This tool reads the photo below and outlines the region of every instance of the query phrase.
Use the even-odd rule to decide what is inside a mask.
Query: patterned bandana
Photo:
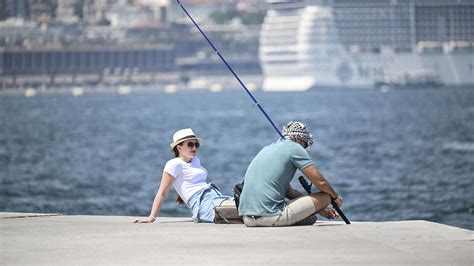
[[[302,122],[294,121],[290,121],[283,127],[282,132],[282,133],[285,138],[285,139],[292,140],[302,141],[307,146],[304,148],[310,147],[313,143],[313,138],[312,134],[308,131],[306,127]]]

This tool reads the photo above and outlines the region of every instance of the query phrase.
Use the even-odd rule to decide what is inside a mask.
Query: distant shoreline
[[[241,88],[233,87],[217,90],[202,88],[191,88],[184,86],[167,86],[161,85],[151,86],[119,85],[117,86],[83,87],[79,86],[73,87],[60,87],[44,89],[38,88],[4,89],[0,91],[0,96],[14,96],[23,95],[26,97],[32,97],[42,95],[66,95],[79,96],[87,94],[110,94],[125,95],[137,93],[159,93],[168,94],[188,92],[220,92],[239,91]],[[431,87],[411,86],[409,87],[386,87],[380,88],[376,87],[360,88],[314,88],[307,91],[278,91],[275,93],[302,93],[314,91],[328,92],[329,91],[349,91],[353,92],[360,91],[379,91],[383,92],[417,90],[447,90],[470,89],[474,89],[474,86],[457,86]],[[257,89],[258,92],[266,92],[259,89]]]

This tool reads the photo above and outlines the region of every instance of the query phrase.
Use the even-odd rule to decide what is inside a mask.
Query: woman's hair
[[[178,195],[175,202],[179,205],[184,205],[184,203],[185,203],[183,199]]]
[[[183,199],[178,195],[176,199],[176,203],[179,205],[183,205],[185,203]],[[182,143],[181,143],[177,145],[173,148],[173,150],[175,157],[175,158],[179,157],[179,152],[177,148],[178,145],[182,145]]]
[[[179,152],[177,148],[178,145],[182,145],[180,144],[179,144],[175,146],[172,151],[174,152],[175,158],[179,157]]]

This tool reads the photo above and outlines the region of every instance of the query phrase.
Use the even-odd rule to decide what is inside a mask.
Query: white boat
[[[80,96],[84,94],[84,89],[81,87],[73,87],[72,90],[72,92],[71,92],[73,96],[78,97],[76,96]]]
[[[267,12],[261,31],[260,40],[260,60],[264,77],[262,89],[266,91],[304,91],[314,87],[373,87],[379,85],[449,85],[474,85],[474,1],[464,0],[362,0],[358,1],[344,0],[320,1],[268,1],[271,7]]]

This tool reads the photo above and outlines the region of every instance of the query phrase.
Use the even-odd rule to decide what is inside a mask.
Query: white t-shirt
[[[191,196],[200,190],[207,186],[206,180],[207,178],[207,170],[203,167],[201,165],[199,158],[194,156],[190,163],[185,162],[179,157],[169,160],[164,167],[164,171],[176,178],[173,184],[174,188],[183,200],[187,203]]]

